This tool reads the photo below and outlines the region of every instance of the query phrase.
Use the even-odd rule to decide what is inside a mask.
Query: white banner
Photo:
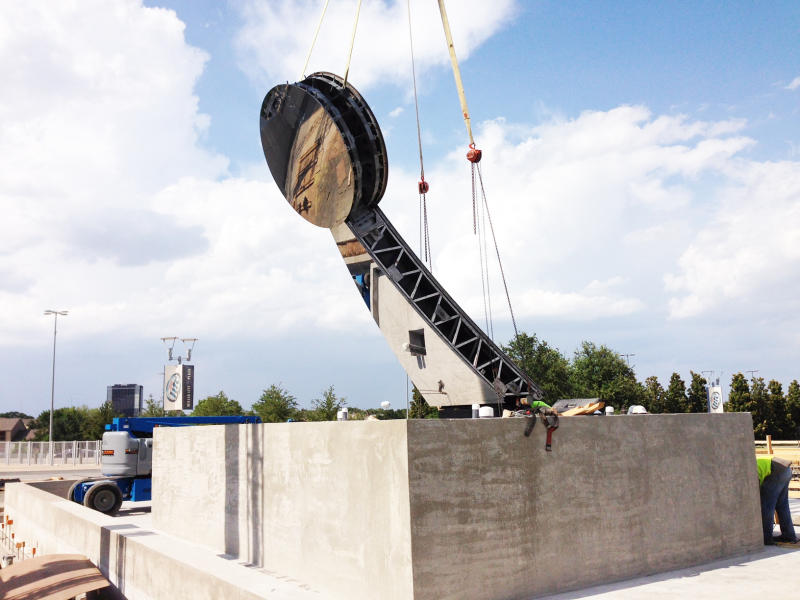
[[[175,410],[182,410],[182,390],[183,386],[182,375],[182,365],[165,365],[164,370],[164,387],[163,391],[164,409],[168,411]]]
[[[722,388],[719,386],[710,386],[707,388],[708,400],[708,413],[723,413]]]

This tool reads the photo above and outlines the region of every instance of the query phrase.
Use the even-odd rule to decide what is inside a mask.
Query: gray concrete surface
[[[308,423],[177,428],[160,428],[155,431],[153,471],[153,523],[158,529],[304,582],[324,591],[326,598],[376,598],[396,600],[412,598],[411,548],[408,501],[408,466],[406,446],[406,425],[404,421]]]
[[[800,580],[800,547],[763,547],[759,550],[733,558],[720,560],[689,568],[597,586],[580,590],[547,596],[547,600],[574,600],[590,598],[594,600],[673,600],[677,598],[685,598],[695,600],[751,600],[757,597],[776,599],[796,598]],[[800,499],[792,499],[789,503],[794,517],[800,514]],[[774,530],[775,535],[780,533],[777,525]]]
[[[153,519],[157,529],[304,581],[333,598],[500,600],[520,599],[671,570],[757,551],[761,548],[759,501],[753,454],[752,424],[748,414],[666,415],[562,418],[551,453],[544,452],[545,433],[540,423],[530,438],[523,437],[524,419],[269,424],[271,425],[158,429],[155,441]]]
[[[59,553],[76,553],[86,555],[128,600],[217,600],[221,599],[242,600],[268,599],[281,600],[320,600],[326,597],[303,584],[247,565],[154,529],[147,506],[126,502],[117,517],[107,516],[61,498],[64,482],[45,482],[33,484],[21,483],[8,484],[6,492],[6,513],[13,521],[12,529],[18,541],[25,541],[28,548],[36,546],[40,555]],[[198,517],[197,525],[202,527],[202,518]]]

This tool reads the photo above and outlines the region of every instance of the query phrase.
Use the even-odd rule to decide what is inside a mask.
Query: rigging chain
[[[416,120],[420,165],[420,179],[418,186],[420,209],[420,254],[424,255],[424,259],[428,264],[431,273],[433,272],[427,211],[427,202],[426,195],[429,190],[429,184],[425,179],[423,153],[421,137],[421,130],[419,114],[419,107],[415,71],[415,65],[410,0],[407,0],[407,8],[409,31],[409,39],[411,58],[412,78],[414,94]]]
[[[487,320],[491,319],[491,300],[488,296],[488,275],[485,270],[489,266],[484,260],[484,255],[480,239],[480,226],[479,222],[484,210],[488,221],[496,254],[515,334],[519,335],[512,307],[506,279],[500,256],[494,229],[485,193],[481,171],[479,163],[482,157],[482,151],[476,148],[463,84],[445,7],[444,0],[438,0],[440,12],[451,61],[452,68],[461,106],[462,112],[469,138],[469,150],[466,157],[471,162],[472,176],[473,212],[473,233],[478,235],[481,254],[482,287],[484,287],[484,294],[485,312]],[[477,207],[475,172],[477,166],[483,209]],[[484,243],[486,238],[484,233]],[[489,329],[493,328],[489,324]]]
[[[498,246],[485,192],[481,169],[478,163],[477,168],[478,177],[482,199],[489,225],[495,252],[497,259],[507,301],[514,330],[515,338],[519,335],[515,318],[511,302],[506,278],[500,255]]]

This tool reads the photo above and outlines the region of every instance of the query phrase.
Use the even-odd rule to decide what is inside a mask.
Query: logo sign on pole
[[[192,410],[193,408],[194,371],[194,365],[188,365],[184,364],[182,367],[182,371],[183,381],[181,399],[182,397],[182,410]]]
[[[183,372],[182,365],[165,365],[164,370],[164,410],[182,410],[183,386]]]
[[[707,391],[708,397],[708,413],[723,413],[722,390],[721,386],[709,386]]]

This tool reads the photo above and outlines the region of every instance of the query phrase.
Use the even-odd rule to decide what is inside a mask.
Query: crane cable
[[[409,39],[411,58],[412,77],[414,96],[416,120],[420,165],[420,181],[418,182],[420,221],[420,253],[428,264],[431,273],[433,272],[427,211],[427,202],[426,195],[429,190],[429,184],[425,179],[423,153],[421,137],[421,130],[419,114],[419,106],[416,81],[412,26],[410,0],[407,0],[407,8],[409,31]]]
[[[307,68],[325,16],[329,2],[329,0],[325,0],[318,24],[317,25],[301,74],[300,79],[304,79]],[[358,0],[356,13],[353,26],[350,45],[344,75],[344,87],[346,87],[348,78],[349,71],[359,18],[362,0]]]
[[[325,0],[322,12],[308,52],[307,55],[304,66],[301,73],[300,80],[305,79],[306,75],[305,75],[310,59],[313,49],[317,40],[318,35],[325,16],[329,1],[330,0]]]
[[[360,12],[362,0],[358,0],[357,8],[354,22],[353,27],[350,46],[344,76],[344,87],[346,88],[352,54],[356,33]]]

